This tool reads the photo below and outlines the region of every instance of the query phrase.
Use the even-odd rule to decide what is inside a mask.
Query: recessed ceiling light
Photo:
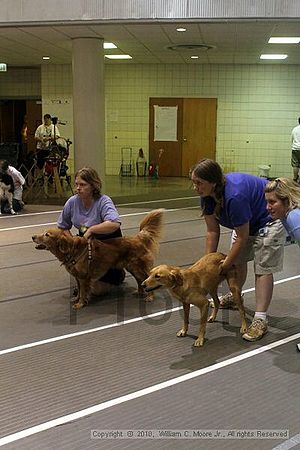
[[[131,59],[133,58],[129,55],[123,54],[117,55],[113,55],[114,54],[110,55],[105,55],[106,58],[111,59]]]
[[[177,30],[175,31],[180,32],[185,32],[186,30],[186,28],[180,27],[175,29]]]
[[[289,56],[286,54],[262,54],[261,56],[260,54],[260,59],[277,60],[282,60],[287,58]]]
[[[300,37],[271,37],[268,42],[268,43],[289,44],[298,44],[300,41]]]
[[[191,59],[197,59],[200,57],[198,56],[195,55],[191,56]]]
[[[118,47],[114,44],[109,42],[104,42],[103,44],[103,48],[106,49],[111,49],[116,48]]]
[[[43,56],[43,58],[41,59],[46,60],[50,60],[50,57],[48,56]]]

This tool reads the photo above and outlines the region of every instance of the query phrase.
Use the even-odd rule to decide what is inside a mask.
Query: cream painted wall
[[[148,111],[149,97],[171,96],[184,97],[218,97],[217,134],[217,159],[226,171],[235,170],[258,174],[258,164],[271,164],[271,176],[291,176],[290,157],[290,133],[300,114],[300,71],[298,66],[277,64],[251,65],[196,65],[148,65],[110,64],[105,67],[106,125],[106,174],[118,174],[121,161],[121,147],[132,147],[135,160],[140,146],[148,156]],[[48,65],[41,68],[41,82],[37,70],[16,69],[0,75],[0,97],[9,98],[42,95],[43,111],[57,116],[62,120],[67,121],[67,127],[60,126],[60,133],[73,140],[72,97],[72,73],[70,65]],[[72,148],[69,164],[72,168],[74,144]]]
[[[196,65],[122,65],[106,67],[107,147],[107,174],[118,173],[122,146],[132,146],[135,156],[140,146],[148,153],[148,107],[149,97],[173,96],[182,97],[217,97],[218,101],[216,158],[226,171],[242,171],[258,175],[258,164],[271,164],[270,176],[291,175],[290,158],[290,134],[292,127],[296,125],[300,112],[300,98],[299,94],[300,72],[298,66],[288,65]]]

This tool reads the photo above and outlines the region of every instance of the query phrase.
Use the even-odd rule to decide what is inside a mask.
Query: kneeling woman
[[[266,184],[265,195],[267,203],[267,208],[269,213],[273,219],[280,219],[291,238],[297,242],[300,247],[300,188],[298,184],[287,178],[278,178]],[[300,352],[300,342],[296,345]]]
[[[65,204],[63,210],[59,216],[57,224],[59,228],[69,230],[74,226],[78,230],[78,234],[88,239],[93,238],[103,240],[122,236],[120,227],[121,223],[120,217],[116,208],[110,197],[101,193],[102,182],[97,172],[93,168],[85,167],[75,173],[75,182],[76,194],[69,198]],[[102,294],[110,290],[112,286],[121,284],[125,277],[125,270],[114,269],[110,269],[97,283],[92,292],[98,295]]]
[[[288,178],[278,178],[266,184],[265,191],[265,195],[267,203],[267,209],[272,219],[280,219],[282,223],[293,240],[297,241],[300,246],[300,186]]]

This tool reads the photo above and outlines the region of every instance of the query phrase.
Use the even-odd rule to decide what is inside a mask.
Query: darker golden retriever
[[[141,285],[144,280],[149,276],[150,271],[153,266],[155,256],[158,250],[159,240],[162,229],[163,210],[159,209],[151,212],[144,218],[140,225],[140,230],[138,234],[134,236],[125,236],[101,241],[94,239],[88,240],[83,237],[72,236],[68,230],[52,229],[46,231],[42,234],[33,236],[32,240],[37,244],[36,248],[49,250],[62,264],[71,275],[75,277],[78,285],[78,294],[73,306],[76,310],[88,304],[88,300],[92,284],[106,273],[110,268],[125,269],[132,274],[137,282],[139,294],[145,293]],[[146,300],[152,300],[152,296],[148,294]]]
[[[168,288],[171,293],[183,303],[184,315],[184,321],[183,326],[177,333],[177,337],[183,337],[187,335],[189,319],[190,304],[197,306],[200,310],[200,326],[199,335],[193,346],[203,346],[207,321],[211,322],[215,320],[219,307],[219,301],[217,291],[219,284],[226,279],[240,313],[241,319],[241,333],[247,332],[247,325],[245,316],[245,312],[241,295],[241,290],[237,282],[237,270],[234,266],[225,274],[221,274],[220,267],[220,262],[226,258],[225,254],[216,252],[208,254],[203,257],[192,266],[186,269],[181,269],[175,266],[165,265],[161,265],[151,269],[150,276],[141,284],[147,292],[163,287]],[[208,319],[208,293],[213,298],[215,307],[212,314]]]

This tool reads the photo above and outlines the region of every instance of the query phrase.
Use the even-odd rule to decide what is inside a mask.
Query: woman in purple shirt
[[[102,185],[101,180],[96,170],[88,167],[84,167],[75,173],[75,182],[76,194],[68,199],[58,219],[57,224],[59,228],[70,230],[73,226],[78,229],[78,234],[88,239],[93,238],[103,240],[122,236],[120,227],[121,223],[120,217],[116,208],[111,198],[100,193]],[[114,269],[110,269],[99,281],[95,290],[98,294],[106,292],[110,289],[112,285],[118,285],[124,280],[125,274],[124,270]]]
[[[255,316],[252,323],[243,338],[249,341],[255,341],[261,338],[267,331],[267,310],[272,298],[273,286],[273,273],[282,270],[283,250],[285,232],[280,220],[272,221],[266,208],[265,191],[266,179],[243,173],[231,173],[224,175],[218,163],[209,159],[203,159],[192,169],[192,179],[195,189],[201,198],[201,205],[207,229],[206,246],[206,253],[217,251],[220,235],[220,225],[233,230],[231,248],[220,269],[225,271],[234,264],[238,267],[240,286],[242,287],[246,279],[247,273],[247,261],[254,260],[256,306]],[[223,308],[225,298],[228,302],[228,295],[223,299]]]

